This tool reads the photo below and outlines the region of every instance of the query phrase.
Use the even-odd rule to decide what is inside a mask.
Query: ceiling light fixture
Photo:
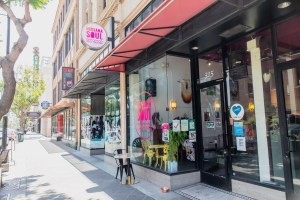
[[[291,5],[291,1],[284,1],[286,2],[279,3],[277,6],[278,8],[283,9],[289,7]]]
[[[194,46],[190,49],[194,50],[198,50],[200,48],[198,46]]]

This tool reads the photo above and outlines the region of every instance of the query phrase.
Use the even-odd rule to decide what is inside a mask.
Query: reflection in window
[[[168,173],[174,173],[180,171],[195,169],[195,131],[190,131],[191,137],[189,134],[188,123],[190,119],[193,122],[191,81],[190,64],[189,59],[171,56],[166,56],[142,68],[128,76],[128,102],[127,111],[129,118],[127,131],[130,137],[128,140],[128,149],[134,156],[133,161],[145,166]],[[174,144],[178,141],[178,145]]]
[[[229,98],[228,102],[229,108],[235,104],[239,104],[244,108],[245,114],[241,120],[235,120],[230,117],[230,122],[233,139],[233,146],[235,147],[232,152],[233,177],[248,179],[266,184],[275,185],[284,187],[283,167],[281,149],[276,92],[274,77],[274,66],[270,52],[271,46],[271,38],[270,31],[268,30],[261,33],[254,35],[250,38],[246,38],[236,43],[232,44],[227,47],[227,53],[229,57],[229,66],[227,83]],[[239,129],[242,124],[243,128]]]
[[[104,120],[105,126],[105,152],[111,154],[113,154],[114,150],[119,149],[121,149],[121,140],[120,123],[121,119],[120,106],[120,84],[119,79],[111,84],[105,87],[105,122]]]

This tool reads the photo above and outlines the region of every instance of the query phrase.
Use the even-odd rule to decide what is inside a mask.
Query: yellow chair
[[[154,152],[150,149],[149,148],[150,144],[151,145],[150,141],[144,140],[142,142],[142,147],[144,151],[144,157],[143,164],[145,164],[146,155],[148,157],[149,161],[149,166],[153,165],[152,164],[152,160],[154,155]]]
[[[156,162],[156,167],[158,163],[158,159],[160,159],[161,163],[160,164],[160,170],[162,167],[163,161],[165,165],[164,167],[165,171],[167,170],[168,162],[168,151],[169,147],[166,143],[163,147],[163,155],[158,155],[156,159],[157,159]]]

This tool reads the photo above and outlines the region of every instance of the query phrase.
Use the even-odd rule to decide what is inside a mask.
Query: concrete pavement
[[[73,150],[55,141],[51,141],[37,134],[27,134],[23,143],[16,144],[16,149],[13,153],[13,160],[16,162],[11,162],[10,171],[3,174],[4,187],[0,189],[0,200],[5,199],[59,199],[90,200],[99,199],[103,200],[118,199],[126,199],[130,200],[139,199],[145,200],[156,199],[174,199],[181,200],[187,199],[173,192],[165,193],[161,193],[159,187],[140,179],[140,183],[130,186],[126,185],[122,185],[114,177],[116,170],[116,166],[112,166],[104,162],[101,156],[90,156],[86,155],[81,152]]]

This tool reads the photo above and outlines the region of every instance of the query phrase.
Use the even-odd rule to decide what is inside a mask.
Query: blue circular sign
[[[50,107],[50,103],[48,101],[44,101],[41,103],[41,107],[44,109],[48,109]]]

